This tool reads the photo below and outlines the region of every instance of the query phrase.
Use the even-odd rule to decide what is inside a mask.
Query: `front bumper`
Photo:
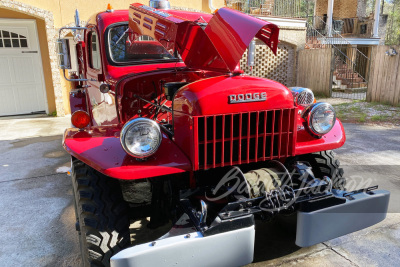
[[[255,227],[249,227],[223,233],[205,237],[201,232],[193,232],[183,235],[171,237],[140,245],[135,246],[124,250],[112,257],[111,262],[111,267],[146,266],[223,266],[229,267],[245,265],[253,261],[253,255],[255,235]]]
[[[192,208],[185,208],[186,212],[168,234],[153,242],[131,247],[120,252],[111,258],[111,267],[153,266],[242,266],[253,262],[254,243],[255,237],[254,218],[251,208],[242,213],[238,211],[229,212],[225,210],[217,216],[213,223],[209,227],[201,228],[195,215],[191,213]],[[296,245],[303,247],[310,246],[322,242],[369,227],[383,220],[386,216],[390,195],[388,191],[371,188],[349,193],[333,189],[331,195],[302,202],[297,213],[297,222]],[[251,200],[245,199],[238,205],[230,203],[230,206],[240,206],[244,203],[248,204]]]
[[[306,211],[299,211],[297,215],[296,246],[307,247],[341,236],[369,227],[385,219],[388,207],[390,192],[383,190],[376,190],[374,191],[362,192],[348,196],[345,203],[320,209],[310,209]]]
[[[225,222],[218,222],[211,232],[203,231],[197,231],[195,226],[198,222],[193,222],[189,215],[185,213],[166,235],[155,241],[131,247],[120,252],[111,258],[111,267],[150,266],[225,266],[229,267],[236,266],[243,266],[253,261],[253,256],[255,236],[255,226],[254,217],[251,213],[245,216],[234,218]]]

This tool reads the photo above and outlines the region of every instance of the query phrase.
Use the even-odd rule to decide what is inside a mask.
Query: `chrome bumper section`
[[[204,237],[201,232],[193,232],[186,234],[177,236],[169,237],[152,242],[128,248],[118,253],[111,258],[111,267],[123,267],[162,266],[190,266],[194,267],[215,266],[225,266],[229,267],[236,266],[242,266],[251,263],[253,259],[255,232],[255,226],[249,227],[222,233]]]

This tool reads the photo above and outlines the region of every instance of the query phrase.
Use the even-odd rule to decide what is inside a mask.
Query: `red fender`
[[[324,135],[320,138],[314,138],[306,128],[306,124],[303,119],[299,118],[298,124],[297,139],[295,153],[296,155],[312,153],[322,151],[328,150],[332,150],[341,147],[345,143],[346,139],[345,131],[341,122],[337,119],[334,126],[330,132]]]
[[[181,150],[163,133],[162,140],[159,150],[145,161],[139,161],[125,152],[120,143],[120,128],[115,126],[111,126],[91,127],[83,131],[73,128],[67,129],[64,134],[63,145],[67,152],[76,158],[102,173],[113,178],[129,180],[147,178],[186,172],[192,170],[191,162]]]

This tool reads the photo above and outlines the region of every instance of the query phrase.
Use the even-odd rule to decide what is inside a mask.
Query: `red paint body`
[[[121,128],[111,125],[112,126],[95,127],[91,127],[82,132],[77,129],[70,129],[65,132],[65,148],[71,155],[81,160],[95,169],[111,177],[122,179],[140,179],[184,172],[191,170],[191,163],[178,147],[165,135],[163,135],[163,140],[159,149],[156,154],[152,156],[146,161],[141,162],[130,156],[124,151],[120,143],[119,135]]]
[[[87,105],[86,100],[87,100],[86,96],[86,92],[82,90],[78,89],[70,92],[70,104],[71,114],[72,114],[76,111],[80,110],[87,111]]]
[[[206,19],[192,13],[188,16],[182,17],[182,13],[170,12],[170,16],[155,13],[142,7],[144,5],[136,3],[131,5],[129,11],[130,18],[129,23],[130,27],[136,36],[143,35],[148,35],[159,41],[167,50],[175,49],[178,51],[186,65],[191,68],[224,72],[230,72],[234,71],[243,54],[254,37],[258,38],[269,46],[276,55],[277,51],[279,28],[274,24],[252,17],[246,15],[238,11],[227,8],[222,8],[218,10],[214,16],[207,16]],[[203,29],[204,26],[197,23],[207,21],[207,26]]]
[[[234,165],[277,159],[282,160],[291,156],[338,148],[344,144],[345,136],[342,124],[338,120],[332,130],[321,138],[316,138],[309,133],[306,123],[299,113],[304,108],[295,106],[291,92],[281,84],[270,80],[236,74],[238,62],[249,43],[255,36],[263,41],[276,53],[279,29],[275,25],[227,8],[222,8],[214,15],[180,11],[167,11],[170,16],[164,17],[141,8],[142,4],[132,4],[129,10],[99,13],[90,19],[87,26],[98,34],[101,59],[101,69],[91,69],[89,62],[90,58],[89,31],[85,31],[85,41],[77,45],[78,54],[84,61],[79,66],[80,73],[90,79],[97,80],[88,82],[84,93],[71,94],[71,110],[85,110],[91,117],[91,124],[82,131],[67,128],[64,138],[64,147],[70,154],[108,176],[120,179],[140,179]],[[107,57],[106,48],[107,30],[118,23],[129,21],[132,34],[140,32],[154,37],[168,50],[177,50],[182,56],[184,62],[153,63],[149,62],[135,65],[116,65]],[[119,137],[121,129],[128,120],[141,116],[173,123],[173,139],[164,133],[159,150],[145,161],[139,161],[125,152],[121,146]],[[167,101],[161,89],[165,82],[187,82],[176,94],[173,101]],[[229,104],[229,95],[266,95],[267,101]],[[173,110],[173,114],[166,112],[156,114],[155,107],[134,96],[135,94],[148,101],[161,101]],[[102,82],[110,84],[110,91],[102,94],[98,89]],[[208,23],[204,29],[197,24],[197,19]],[[130,15],[137,20],[129,20]]]

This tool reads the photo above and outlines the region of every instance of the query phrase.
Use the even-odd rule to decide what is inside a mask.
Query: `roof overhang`
[[[273,23],[278,26],[281,27],[286,27],[301,28],[305,28],[306,26],[306,20],[304,19],[295,19],[287,18],[275,17],[261,16],[257,16],[258,18],[268,22]]]
[[[341,39],[333,37],[326,37],[322,38],[318,38],[318,39],[321,43],[322,44],[332,44],[332,43],[336,45],[379,45],[381,39],[379,38],[355,38],[345,37],[345,39]]]

